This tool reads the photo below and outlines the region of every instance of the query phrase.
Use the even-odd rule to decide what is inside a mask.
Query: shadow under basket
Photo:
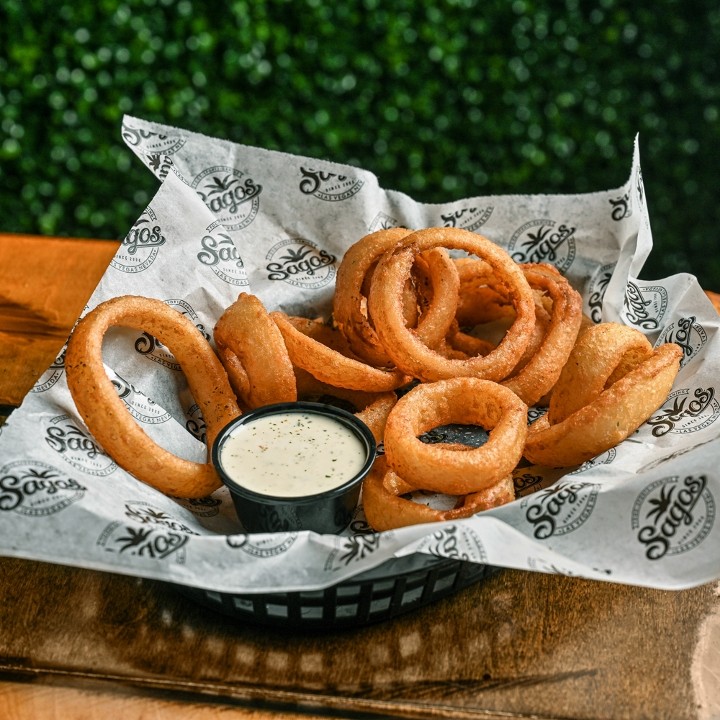
[[[422,554],[391,559],[376,567],[335,585],[321,590],[249,594],[218,592],[186,586],[175,586],[183,595],[209,608],[242,621],[292,630],[353,628],[390,619],[429,604],[478,582],[497,572],[497,568],[477,563]]]

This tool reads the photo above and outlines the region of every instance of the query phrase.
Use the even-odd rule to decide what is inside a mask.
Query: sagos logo
[[[608,199],[611,207],[611,219],[617,222],[632,215],[632,200],[629,190],[622,195],[616,198]]]
[[[341,538],[338,545],[328,554],[324,564],[324,571],[335,571],[365,559],[379,549],[381,542],[379,534],[373,532],[364,520],[354,520],[350,527],[355,534],[349,537]]]
[[[576,252],[575,232],[576,228],[565,224],[556,225],[555,221],[548,219],[538,219],[526,223],[516,230],[511,239],[507,250],[517,263],[548,263],[556,266],[563,274],[568,270],[574,260]]]
[[[59,415],[50,419],[49,424],[45,431],[45,440],[48,446],[73,467],[94,476],[104,477],[114,472],[117,468],[116,464],[99,446],[89,435],[75,425],[73,421],[66,415]]]
[[[593,512],[598,494],[598,485],[591,483],[569,482],[558,482],[551,487],[537,492],[522,501],[521,507],[525,509],[525,517],[532,527],[534,537],[543,540],[555,536],[560,536],[573,532],[586,522]]]
[[[206,443],[206,424],[202,415],[199,405],[195,403],[187,410],[186,417],[186,428],[190,434],[202,443]]]
[[[586,461],[578,468],[567,475],[575,475],[583,473],[596,466],[606,464],[611,464],[617,456],[617,451],[614,446],[606,451]]]
[[[128,124],[123,124],[122,129],[122,136],[124,140],[130,147],[141,147],[144,151],[152,153],[161,153],[169,155],[178,151],[186,142],[185,138],[155,132],[144,129],[135,128]]]
[[[151,208],[147,208],[136,222],[122,242],[120,247],[111,262],[112,267],[122,272],[131,273],[136,273],[144,271],[155,261],[160,247],[166,243],[166,239],[162,232],[155,213]]]
[[[107,551],[157,561],[172,558],[177,564],[183,564],[185,560],[185,547],[191,536],[198,534],[181,521],[174,518],[166,512],[144,502],[135,501],[126,503],[125,515],[137,524],[131,525],[119,521],[115,521],[107,525],[97,540],[97,544]]]
[[[34,460],[12,462],[0,467],[0,511],[11,511],[27,516],[39,517],[46,516],[59,512],[82,498],[87,490],[75,480],[53,466],[43,462]]]
[[[378,212],[368,227],[368,233],[399,226],[399,221],[395,218],[383,212]]]
[[[601,322],[602,318],[602,309],[604,296],[612,276],[615,266],[614,264],[608,264],[599,268],[590,281],[588,289],[588,309],[590,318],[597,324]]]
[[[691,397],[689,388],[683,388],[671,392],[664,404],[646,423],[652,428],[652,436],[661,437],[670,433],[687,434],[707,428],[720,416],[720,407],[713,388],[696,388]]]
[[[185,138],[133,127],[127,124],[123,124],[122,131],[122,136],[125,142],[131,147],[142,150],[147,164],[156,177],[164,180],[173,164],[171,156],[186,144]]]
[[[693,357],[698,353],[707,342],[707,335],[703,327],[697,323],[695,315],[687,317],[683,317],[666,327],[658,339],[658,344],[667,343],[674,343],[680,346],[683,351],[683,356],[681,359],[681,366],[683,366]]]
[[[131,415],[137,420],[146,424],[160,424],[170,420],[171,415],[146,395],[138,390],[130,383],[120,376],[116,375],[111,381],[115,387],[119,397],[123,400]]]
[[[628,281],[624,299],[624,305],[621,314],[627,324],[651,331],[658,328],[667,308],[668,298],[666,289],[661,286],[640,287],[632,281]]]
[[[636,531],[638,540],[645,549],[645,556],[650,560],[658,560],[668,555],[677,555],[697,547],[709,534],[714,522],[715,514],[715,506],[714,499],[707,485],[707,478],[703,475],[695,476],[691,475],[683,478],[676,476],[663,478],[650,483],[640,494],[633,505],[632,518],[632,529]]]
[[[248,282],[243,261],[232,238],[224,233],[220,232],[214,235],[208,234],[203,236],[200,243],[201,247],[196,258],[204,265],[211,268],[214,274],[224,282],[236,286],[248,286]]]
[[[487,552],[478,534],[473,530],[464,526],[450,525],[446,529],[438,530],[421,541],[417,548],[418,552],[423,552],[438,556],[481,563],[487,563]]]
[[[183,522],[170,515],[164,510],[159,509],[145,502],[138,501],[126,502],[125,511],[125,515],[132,520],[141,524],[164,528],[171,531],[192,535],[199,535],[199,533],[193,530]]]
[[[276,557],[285,553],[291,548],[297,539],[298,533],[294,532],[285,534],[275,533],[260,535],[248,535],[242,534],[226,536],[226,542],[229,547],[233,549],[238,549],[253,557],[260,558],[265,558]]]
[[[218,515],[223,501],[213,496],[208,496],[201,498],[176,498],[174,500],[198,517],[214,517]]]
[[[299,186],[300,191],[304,194],[314,196],[325,201],[343,201],[353,196],[363,187],[363,182],[357,178],[350,176],[324,171],[319,171],[301,167],[300,169],[302,176]]]
[[[246,227],[253,222],[257,214],[262,186],[257,184],[238,169],[225,166],[213,166],[204,170],[193,180],[192,187],[196,190],[207,206],[224,227],[230,230],[238,230]]]
[[[494,206],[482,207],[467,207],[459,209],[451,213],[441,214],[441,218],[445,227],[457,227],[471,231],[475,231],[480,227],[486,223],[492,214]]]
[[[36,393],[41,393],[46,391],[53,387],[62,376],[64,371],[64,365],[66,350],[64,345],[60,352],[48,369],[44,372],[33,387],[31,392]]]
[[[301,239],[287,238],[280,241],[271,247],[266,256],[267,262],[268,280],[285,282],[291,285],[308,289],[316,289],[326,286],[334,280],[336,272],[334,265],[336,257],[325,250],[318,248],[312,241]]]
[[[172,353],[156,338],[148,333],[144,332],[134,342],[135,351],[149,359],[170,369],[178,371],[181,369],[179,364]],[[199,317],[190,304],[183,300],[177,299],[169,299],[164,301],[165,303],[179,312],[186,315],[195,325],[199,331],[208,341],[210,337],[203,324],[199,321]]]

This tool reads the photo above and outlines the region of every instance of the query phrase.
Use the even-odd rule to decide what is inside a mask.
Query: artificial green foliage
[[[718,157],[720,153],[720,6],[715,2],[580,0],[448,0],[431,3],[418,0],[323,2],[319,0],[237,0],[225,3],[178,0],[72,1],[0,0],[0,230],[104,238],[121,238],[155,192],[157,183],[120,140],[120,122],[124,113],[254,145],[359,165],[377,173],[381,184],[431,203],[482,194],[591,191],[616,187],[627,180],[634,138],[639,133],[642,166],[656,244],[643,276],[650,278],[682,271],[694,272],[705,286],[720,288]]]

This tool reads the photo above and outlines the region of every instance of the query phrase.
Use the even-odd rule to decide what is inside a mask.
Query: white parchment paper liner
[[[329,314],[336,269],[347,246],[368,232],[386,226],[424,227],[450,224],[479,232],[506,248],[518,261],[545,261],[557,265],[583,295],[586,313],[595,319],[624,322],[642,330],[654,344],[672,340],[685,348],[683,366],[670,397],[647,424],[621,445],[575,471],[556,475],[554,485],[531,468],[518,479],[519,498],[513,503],[459,522],[411,527],[378,535],[368,532],[361,511],[345,536],[291,534],[243,535],[225,489],[202,501],[176,501],[133,479],[104,454],[84,428],[65,384],[62,352],[0,431],[0,554],[159,579],[219,591],[250,592],[316,589],[332,585],[393,557],[423,552],[495,565],[670,589],[689,587],[720,578],[720,547],[715,498],[720,497],[717,378],[720,354],[717,315],[694,277],[682,274],[651,282],[636,279],[653,245],[636,143],[629,180],[620,188],[591,194],[475,197],[442,204],[422,204],[401,193],[381,189],[375,176],[361,169],[236,144],[126,116],[122,127],[125,142],[163,183],[131,229],[85,309],[113,296],[133,293],[162,299],[188,315],[209,338],[219,313],[243,290],[258,295],[268,308],[300,314]],[[133,415],[159,443],[185,457],[204,460],[203,425],[183,377],[167,350],[142,333],[112,330],[106,342],[105,365]]]

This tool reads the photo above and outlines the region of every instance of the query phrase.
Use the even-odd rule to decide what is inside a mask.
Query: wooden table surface
[[[456,595],[394,620],[349,631],[305,634],[249,626],[202,608],[160,582],[16,559],[0,558],[0,717],[29,719],[251,719],[312,717],[499,718],[669,718],[720,718],[720,603],[716,583],[680,592],[650,590],[553,575],[504,570]],[[115,242],[0,235],[0,407],[0,416],[17,405],[54,358],[117,247]]]

